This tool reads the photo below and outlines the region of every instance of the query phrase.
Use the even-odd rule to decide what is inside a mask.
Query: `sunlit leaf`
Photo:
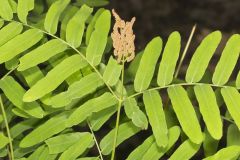
[[[87,117],[91,116],[92,113],[101,111],[102,110],[110,107],[116,104],[117,104],[117,100],[115,98],[111,93],[107,92],[102,95],[96,98],[94,98],[88,101],[79,107],[69,116],[68,121],[68,126],[70,127],[74,125],[76,125],[80,123],[86,119]]]
[[[2,63],[12,59],[13,58],[31,47],[41,40],[43,36],[43,34],[40,30],[34,29],[30,29],[12,39],[0,47],[0,63]]]
[[[17,11],[18,15],[18,19],[19,18],[21,22],[26,23],[27,23],[27,16],[29,12],[30,11],[34,9],[34,0],[18,0]]]
[[[117,141],[116,147],[124,141],[134,135],[140,131],[140,128],[136,127],[132,122],[127,122],[120,125],[119,126],[118,132]],[[113,129],[102,139],[100,143],[100,147],[102,151],[102,154],[107,155],[111,153],[112,151],[113,142],[115,134],[115,129]]]
[[[208,85],[198,85],[200,86],[195,86],[194,89],[199,105],[199,108],[202,115],[205,123],[209,132],[213,138],[218,139],[220,139],[222,136],[222,130],[223,126],[219,109],[215,96],[215,94],[212,88]]]
[[[49,9],[46,15],[45,21],[44,24],[45,29],[49,32],[53,34],[55,34],[57,31],[57,29],[59,18],[61,14],[70,2],[70,0],[58,0],[54,2]]]
[[[103,11],[96,21],[93,33],[91,35],[91,39],[90,37],[89,43],[87,47],[86,53],[86,57],[90,63],[94,66],[98,65],[101,61],[107,42],[109,30],[110,30],[111,16],[110,12],[108,10],[104,10],[106,11]]]
[[[168,143],[168,130],[164,112],[163,109],[162,100],[158,92],[156,91],[148,91],[143,94],[143,99],[148,118],[153,131],[153,134],[159,147],[166,147]]]
[[[221,91],[223,98],[226,104],[228,110],[230,114],[234,120],[239,129],[240,129],[240,106],[239,108],[240,104],[240,93],[235,88],[231,87],[225,87],[227,88],[222,88]]]
[[[67,128],[66,125],[67,118],[69,114],[69,112],[65,112],[63,113],[52,117],[44,123],[39,126],[23,138],[20,143],[20,147],[24,148],[33,146],[41,142],[62,131],[66,128]],[[40,135],[42,136],[39,136]]]
[[[175,71],[176,64],[179,56],[181,45],[181,37],[179,33],[177,32],[173,32],[169,37],[163,52],[163,54],[161,62],[159,68],[157,82],[159,86],[164,86],[169,84],[172,82],[174,73]]]
[[[69,21],[66,28],[66,39],[69,44],[76,48],[80,46],[81,44],[84,31],[85,27],[85,22],[90,15],[93,10],[94,9],[87,7],[89,6],[83,5],[77,12]]]
[[[44,96],[49,93],[55,89],[67,78],[74,73],[80,69],[85,67],[87,65],[85,61],[82,59],[80,55],[74,55],[72,56],[67,58],[50,71],[48,73],[45,77],[40,80],[26,92],[23,98],[24,101],[26,102],[30,102],[38,99]]]
[[[0,7],[1,5],[0,10],[0,17],[4,18],[2,19],[11,20],[13,17],[13,11],[10,4],[8,0],[1,0],[0,3]]]
[[[20,64],[18,68],[19,71],[22,71],[35,66],[39,64],[44,62],[55,55],[62,52],[67,49],[67,45],[59,40],[57,39],[53,39],[55,40],[51,40],[37,48],[28,53],[19,59],[20,63]],[[52,52],[49,52],[50,51]]]
[[[135,78],[134,83],[134,87],[137,92],[140,92],[147,89],[149,86],[152,79],[157,61],[161,53],[162,47],[162,41],[160,37],[157,37],[148,43],[145,49],[139,65]]]
[[[189,66],[187,70],[186,77],[186,81],[190,83],[195,82],[197,82],[201,80],[212,57],[215,51],[219,44],[222,37],[221,34],[221,32],[217,31],[215,31],[204,38],[193,55],[193,56],[190,62]]]
[[[203,138],[199,122],[198,121],[197,117],[191,102],[188,97],[187,93],[182,86],[175,86],[168,88],[168,90],[167,90],[172,103],[173,108],[176,114],[180,124],[182,128],[185,133],[190,139],[190,140],[198,144],[202,142]]]
[[[51,104],[54,108],[63,107],[71,103],[73,101],[71,100],[82,98],[87,95],[93,92],[99,87],[103,85],[103,82],[95,72],[84,77],[78,81],[69,86],[68,90],[57,95],[52,97],[51,100]]]
[[[223,51],[220,59],[215,69],[212,80],[214,84],[219,85],[223,85],[228,81],[238,60],[239,55],[240,51],[240,45],[239,47],[240,39],[240,35],[238,34],[234,34],[236,35],[231,36],[226,45]]]

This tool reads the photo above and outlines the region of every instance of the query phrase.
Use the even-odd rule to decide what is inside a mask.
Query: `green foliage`
[[[129,160],[156,160],[161,159],[182,160],[191,159],[222,160],[237,159],[240,154],[240,93],[240,74],[238,66],[240,49],[240,34],[233,34],[225,45],[218,63],[211,63],[212,59],[221,41],[221,31],[216,31],[211,33],[204,38],[193,54],[186,71],[180,76],[176,74],[176,67],[181,68],[179,60],[182,46],[180,33],[174,31],[164,43],[159,36],[148,43],[143,51],[137,54],[134,60],[128,65],[118,64],[112,54],[112,43],[109,37],[109,33],[111,26],[111,15],[109,10],[98,7],[108,4],[109,0],[46,0],[42,1],[26,0],[0,0],[0,61],[1,65],[0,94],[1,109],[0,120],[1,127],[0,136],[0,159],[37,160],[98,160],[109,159],[112,152],[112,159],[120,159],[121,154],[126,153],[123,157]],[[134,149],[121,146],[133,144],[131,138],[138,139],[134,144]],[[115,150],[120,148],[123,153],[115,155]],[[113,126],[116,111],[117,119],[116,127]],[[227,128],[226,136],[223,131],[223,126]],[[226,142],[221,145],[220,141]],[[124,113],[120,110],[124,108]]]

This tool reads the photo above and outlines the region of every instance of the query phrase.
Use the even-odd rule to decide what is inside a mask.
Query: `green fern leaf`
[[[80,138],[80,140],[76,143],[74,144],[65,151],[64,151],[59,158],[59,160],[74,160],[84,152],[93,142],[93,138],[91,134],[86,132],[87,133],[81,133],[83,134]]]
[[[94,66],[98,65],[101,61],[102,57],[103,54],[107,43],[108,35],[110,29],[111,19],[111,15],[109,11],[107,10],[105,10],[98,18],[95,24],[95,29],[91,35],[88,46],[87,47],[86,53],[86,57],[90,63],[90,64]]]
[[[37,118],[41,118],[44,116],[44,112],[41,107],[37,102],[28,103],[24,103],[22,100],[23,96],[25,93],[25,91],[12,77],[8,76],[6,77],[0,81],[0,87],[8,99],[17,107],[21,110],[27,113],[32,116]]]
[[[98,112],[92,114],[92,115],[89,119],[91,126],[93,131],[97,131],[105,124],[107,120],[109,120],[110,117],[117,111],[117,107],[116,106],[112,106],[112,107],[107,108]]]
[[[53,160],[58,156],[56,155],[50,155],[48,150],[47,146],[43,145],[39,147],[26,159],[29,160],[44,160],[42,159],[47,160]]]
[[[132,119],[133,115],[133,113],[137,110],[139,110],[139,106],[137,105],[137,101],[133,98],[127,98],[124,102],[124,109],[126,114],[128,118]]]
[[[148,121],[146,115],[140,110],[138,104],[137,106],[137,101],[133,98],[127,98],[124,102],[124,109],[126,114],[128,118],[132,119],[133,124],[143,129],[147,129],[148,127]]]
[[[47,145],[49,149],[49,153],[52,154],[56,154],[61,153],[63,152],[76,143],[82,138],[85,133],[81,133],[75,132],[77,133],[71,133],[63,134],[47,139],[45,142]]]
[[[191,158],[199,149],[201,145],[200,144],[196,144],[190,141],[191,140],[185,140],[187,141],[183,142],[171,156],[169,159],[170,160],[186,160]]]
[[[44,78],[44,75],[38,66],[34,66],[36,67],[33,67],[22,72],[21,73],[25,80],[27,84],[27,85],[31,87],[32,86],[38,81],[43,78]]]
[[[140,128],[136,127],[132,122],[127,122],[120,125],[119,126],[118,132],[117,141],[116,147],[127,139],[134,135],[140,131]],[[100,145],[101,150],[103,155],[107,155],[111,153],[113,144],[113,140],[115,135],[115,129],[113,129],[101,140]]]
[[[78,7],[70,5],[68,5],[64,12],[64,13],[63,17],[61,21],[60,34],[61,39],[65,40],[66,38],[66,30],[69,20],[76,14],[79,9]]]
[[[232,125],[229,125],[227,132],[227,146],[231,146],[235,145],[240,146],[240,132],[238,128],[235,124],[230,124]]]
[[[148,43],[147,47],[145,49],[139,65],[135,78],[134,83],[134,87],[137,92],[140,92],[147,89],[148,88],[153,77],[155,66],[159,57],[161,53],[162,47],[162,41],[160,37],[157,37],[152,40],[152,41]]]
[[[112,57],[110,57],[110,58],[107,65],[105,70],[103,74],[103,78],[105,82],[111,86],[117,85],[116,84],[119,80],[120,74],[121,76],[122,66],[118,64],[116,60]]]
[[[20,143],[20,147],[25,148],[30,147],[42,142],[47,139],[60,132],[67,128],[66,125],[67,118],[69,114],[69,112],[64,112],[62,113],[57,115],[53,117],[52,117],[44,123],[39,126],[22,139]],[[42,136],[39,136],[40,135]]]
[[[10,130],[11,136],[13,139],[17,137],[23,133],[24,132],[34,127],[38,121],[38,119],[29,119],[19,122],[13,126],[12,126]]]
[[[117,104],[117,100],[115,98],[111,93],[107,92],[100,96],[101,97],[94,98],[88,101],[81,106],[76,109],[69,117],[68,122],[68,126],[70,127],[74,125],[76,125],[84,121],[87,117],[91,116],[92,113],[101,111],[102,110],[110,107]]]
[[[5,68],[8,70],[15,70],[16,67],[17,69],[19,62],[19,61],[17,57],[14,58],[6,62],[5,63]]]
[[[148,118],[153,131],[153,134],[159,147],[166,147],[168,143],[168,130],[164,112],[161,98],[157,91],[148,91],[143,94],[143,99]]]
[[[164,50],[158,73],[157,82],[159,86],[164,86],[169,84],[172,82],[175,69],[177,61],[179,56],[181,45],[181,37],[179,33],[177,32],[173,32],[169,37],[165,47]]]
[[[189,99],[187,93],[182,86],[174,86],[167,89],[167,90],[172,103],[173,108],[176,114],[180,124],[182,128],[185,133],[190,139],[193,142],[197,144],[199,144],[202,142],[203,138],[199,122],[198,121],[196,114],[190,100]]]
[[[209,132],[213,138],[218,139],[220,139],[222,136],[222,130],[223,126],[219,109],[215,96],[215,94],[211,86],[207,85],[201,85],[199,86],[195,86],[194,89],[199,105],[200,111],[203,117],[205,123]]]
[[[8,136],[7,138],[1,131],[0,133],[0,149],[1,149],[6,146],[9,142]]]
[[[66,39],[68,43],[72,46],[76,48],[80,46],[82,41],[82,39],[85,27],[85,23],[87,19],[91,14],[93,10],[93,9],[85,5],[83,5],[79,10],[69,21],[66,28]]]
[[[142,160],[157,160],[161,158],[167,151],[171,149],[174,144],[175,144],[178,139],[180,135],[180,128],[177,126],[175,126],[169,129],[169,141],[168,145],[164,148],[160,147],[154,142],[144,155],[142,158]]]
[[[11,22],[0,30],[0,38],[1,36],[0,42],[0,46],[1,46],[13,38],[18,35],[22,32],[23,27],[20,23],[12,22]]]
[[[26,23],[27,23],[27,16],[29,12],[30,11],[34,9],[34,0],[18,0],[17,11],[18,17],[21,22]]]
[[[232,87],[221,88],[221,93],[226,104],[228,110],[230,114],[234,120],[239,129],[240,129],[240,106],[239,108],[240,104],[240,95],[237,89],[236,89]]]
[[[39,147],[26,159],[31,160],[38,159],[44,151],[46,147],[47,146],[43,146],[43,145]]]
[[[86,45],[88,45],[92,34],[94,30],[94,25],[95,27],[96,22],[101,14],[106,10],[102,8],[101,8],[98,10],[97,11],[90,22],[86,30],[86,36],[85,41]]]
[[[46,15],[45,22],[44,21],[44,26],[46,30],[47,31],[52,34],[55,34],[57,31],[58,22],[61,14],[70,2],[70,0],[58,0],[54,2],[49,9]]]
[[[8,0],[13,12],[13,13],[17,13],[17,5],[18,5],[16,1],[14,0]]]
[[[231,36],[226,45],[224,49],[220,59],[216,67],[213,75],[212,82],[216,85],[224,85],[229,79],[238,60],[239,55],[240,51],[240,45],[239,47],[240,39],[240,35],[238,34],[234,34],[236,35]]]
[[[126,160],[141,160],[144,155],[148,150],[154,142],[155,139],[153,135],[151,136],[150,136],[139,146],[133,151],[131,153]]]
[[[222,36],[221,37],[221,32],[217,31],[216,31],[206,36],[208,37],[205,37],[195,52],[190,62],[190,64],[187,70],[186,77],[186,81],[190,83],[197,82],[201,80],[211,59],[213,55],[221,40]]]
[[[26,102],[30,102],[38,99],[44,96],[49,93],[55,89],[67,78],[74,73],[80,69],[85,67],[87,64],[81,57],[80,55],[74,55],[72,56],[67,58],[50,71],[45,77],[40,80],[32,87],[26,92],[23,98],[23,101]]]
[[[0,10],[0,17],[4,18],[2,19],[11,20],[13,17],[13,11],[10,4],[8,0],[1,0],[0,3],[0,7],[1,5]]]
[[[61,41],[57,39],[53,39],[55,40],[51,40],[37,48],[28,53],[19,59],[20,63],[20,64],[18,68],[19,71],[23,71],[27,69],[35,66],[46,61],[50,58],[56,55],[57,54],[62,52],[66,50],[67,49],[67,45]],[[52,52],[49,52],[50,51]]]
[[[13,107],[12,112],[19,117],[26,118],[31,118],[31,115],[28,114],[22,110],[21,110],[18,108],[14,108]]]
[[[10,60],[21,53],[25,51],[34,45],[42,39],[43,35],[43,34],[40,30],[36,29],[31,29],[24,32],[24,33],[17,36],[6,43],[0,47],[0,63],[6,62]]]
[[[240,147],[238,146],[229,146],[231,147],[224,148],[218,151],[215,155],[208,157],[202,160],[234,160],[238,158],[240,154]]]
[[[30,68],[22,72],[21,73],[27,83],[28,86],[31,87],[35,84],[41,79],[44,78],[44,75],[38,66],[37,66]],[[51,93],[48,94],[44,96],[44,97],[40,99],[42,103],[47,104],[45,105],[50,105],[50,101]]]
[[[132,115],[132,121],[134,124],[135,125],[138,127],[142,128],[140,129],[145,129],[145,131],[148,127],[148,121],[146,115],[139,109],[135,111],[134,111]]]
[[[71,103],[73,101],[71,100],[82,98],[87,95],[93,92],[99,87],[103,85],[103,82],[95,72],[84,77],[71,85],[70,86],[66,92],[63,92],[51,98],[51,103],[52,107],[56,108],[63,107]]]

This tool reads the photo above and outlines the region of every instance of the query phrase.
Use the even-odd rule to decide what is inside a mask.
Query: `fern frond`
[[[149,43],[145,49],[139,65],[134,81],[134,87],[137,92],[140,92],[146,90],[149,86],[154,74],[155,66],[160,55],[162,48],[162,41],[160,37],[156,37],[150,42]]]
[[[227,148],[221,150],[213,156],[218,146],[218,142],[223,136],[222,125],[224,116],[220,115],[219,107],[225,104],[229,115],[230,122],[235,123],[229,127],[228,135],[237,134],[240,126],[239,101],[240,76],[239,71],[237,77],[230,78],[239,59],[240,44],[240,38],[238,34],[233,35],[228,41],[216,66],[214,72],[209,74],[208,81],[204,78],[211,60],[221,40],[221,31],[216,31],[206,36],[193,54],[186,72],[185,80],[174,79],[173,77],[181,49],[181,37],[178,32],[174,32],[170,35],[164,48],[162,57],[159,62],[163,44],[160,37],[154,38],[146,47],[144,52],[140,52],[129,66],[125,75],[121,66],[113,57],[104,54],[110,52],[112,44],[108,36],[110,31],[111,17],[109,10],[100,9],[93,15],[94,11],[92,7],[104,5],[109,2],[105,0],[95,1],[89,0],[85,1],[79,0],[75,1],[74,6],[70,0],[53,0],[47,1],[49,8],[45,13],[45,8],[36,8],[42,6],[42,2],[27,1],[21,0],[17,2],[8,0],[0,0],[0,62],[5,64],[5,68],[9,71],[0,79],[0,87],[3,92],[4,102],[8,108],[9,124],[14,124],[12,119],[21,117],[19,123],[11,127],[11,133],[16,147],[14,153],[17,158],[27,157],[31,159],[48,158],[57,159],[99,159],[95,157],[80,157],[93,146],[94,134],[89,132],[76,133],[73,126],[80,126],[86,122],[92,126],[91,131],[99,131],[117,110],[116,104],[123,104],[126,116],[122,114],[117,138],[117,146],[142,130],[148,128],[148,119],[153,133],[138,147],[129,155],[128,159],[158,159],[171,149],[179,138],[181,132],[187,135],[170,157],[170,159],[189,159],[197,153],[202,143],[206,156],[211,156],[206,159],[222,159],[227,155],[234,158],[240,154],[238,146],[233,146],[234,139],[228,138]],[[104,155],[109,155],[113,150],[115,127],[101,141],[100,146]],[[0,135],[0,149],[7,145],[4,134]],[[168,97],[163,99],[158,91],[167,89]],[[125,77],[124,84],[119,81],[121,72]],[[203,121],[205,125],[204,135],[199,124]],[[29,12],[33,12],[37,15],[30,16]],[[69,142],[62,144],[62,139]],[[206,150],[212,145],[213,150]],[[169,99],[172,103],[164,103]],[[123,95],[119,94],[123,89]],[[27,148],[34,146],[34,149]]]
[[[165,119],[165,115],[163,109],[162,100],[157,91],[148,91],[150,92],[145,92],[143,95],[143,99],[145,106],[146,112],[148,116],[149,122],[152,127],[154,137],[155,137],[157,145],[160,147],[166,147],[169,142],[168,141],[168,131],[167,124]]]

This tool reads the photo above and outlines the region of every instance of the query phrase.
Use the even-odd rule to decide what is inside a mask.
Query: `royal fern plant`
[[[152,39],[146,46],[144,50],[135,55],[134,36],[132,29],[135,17],[129,23],[123,20],[113,11],[116,22],[111,35],[109,33],[112,27],[110,11],[101,7],[108,4],[108,0],[44,0],[40,1],[28,0],[0,0],[0,56],[1,72],[0,87],[1,91],[0,100],[1,111],[0,118],[1,129],[0,134],[0,159],[17,160],[103,160],[111,159],[146,160],[168,159],[173,160],[201,159],[208,160],[233,160],[238,159],[240,152],[240,74],[239,70],[240,34],[235,34],[225,43],[219,60],[211,61],[222,39],[220,31],[212,32],[203,39],[193,54],[188,53],[192,58],[186,64],[187,68],[182,65],[189,43],[186,47],[181,44],[181,35],[177,32],[173,32],[164,44],[159,36]]]

